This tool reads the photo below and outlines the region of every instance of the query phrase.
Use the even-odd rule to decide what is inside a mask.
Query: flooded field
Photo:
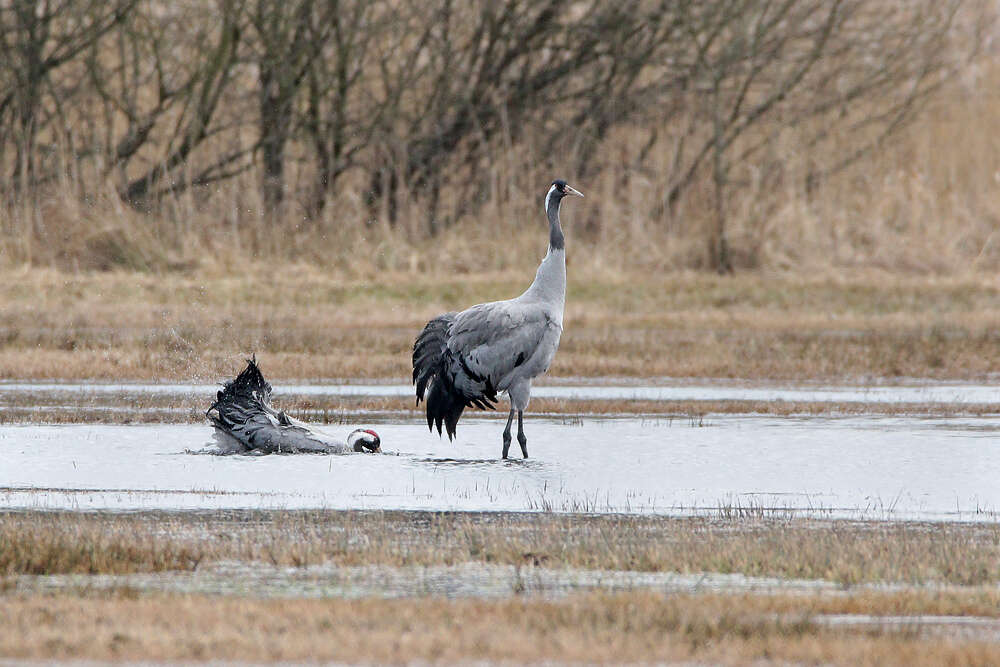
[[[139,591],[224,595],[241,594],[261,598],[301,597],[306,598],[407,598],[437,596],[449,598],[505,598],[517,593],[553,599],[573,593],[595,591],[615,592],[646,591],[693,594],[703,592],[744,593],[835,593],[840,590],[834,582],[745,576],[737,574],[620,571],[614,570],[588,570],[474,563],[451,566],[406,567],[317,565],[298,567],[277,567],[262,563],[221,562],[210,564],[193,572],[175,571],[171,572],[109,575],[63,575],[23,576],[12,580],[12,589],[21,593],[55,592],[87,587],[108,590],[125,587]]]
[[[387,455],[214,456],[210,427],[200,424],[88,425],[0,425],[0,505],[8,508],[141,510],[146,509],[259,508],[391,509],[716,514],[724,516],[808,516],[881,519],[996,520],[1000,499],[995,471],[1000,469],[1000,417],[927,418],[889,417],[808,418],[728,415],[700,418],[584,417],[528,419],[526,426],[532,459],[498,461],[503,419],[477,417],[462,421],[456,443],[430,434],[418,418],[377,424]],[[343,437],[351,427],[332,425],[326,430]]]
[[[922,383],[862,386],[768,385],[727,382],[604,383],[579,381],[544,385],[534,390],[535,405],[556,410],[526,418],[530,460],[498,461],[504,414],[467,413],[454,444],[429,433],[411,401],[412,387],[390,383],[290,384],[275,388],[279,405],[343,438],[353,427],[376,426],[388,456],[212,456],[212,430],[201,420],[218,384],[0,383],[0,453],[0,506],[11,508],[106,510],[255,508],[288,509],[382,509],[488,511],[537,511],[742,516],[809,516],[870,519],[995,520],[1000,510],[1000,491],[993,473],[1000,468],[996,390],[988,385]],[[684,406],[681,414],[635,412],[636,407]],[[358,396],[389,402],[350,403]]]
[[[558,600],[577,594],[598,592],[606,594],[649,593],[664,595],[706,595],[717,594],[771,596],[793,595],[815,600],[847,596],[843,587],[831,581],[746,576],[741,574],[618,571],[468,563],[462,565],[409,567],[316,565],[299,567],[277,567],[262,563],[222,562],[211,564],[194,572],[174,572],[113,575],[66,575],[24,576],[11,579],[10,590],[19,594],[51,594],[76,590],[101,591],[128,590],[133,594],[198,594],[239,596],[260,599],[306,599],[427,598],[504,600],[514,596]],[[814,614],[808,620],[819,627],[852,629],[1000,642],[1000,619],[993,617],[953,615],[919,615],[825,614]],[[880,595],[946,592],[945,587],[872,584],[853,587],[851,594],[870,593]]]
[[[548,384],[532,387],[532,398],[584,401],[764,401],[893,404],[903,403],[968,405],[973,404],[992,404],[1000,407],[1000,390],[993,386],[968,383],[919,383],[888,385],[876,384],[833,387],[807,384],[794,386],[751,384],[736,381],[670,382],[651,384],[597,380],[583,382]],[[38,383],[0,382],[0,399],[18,394],[66,396],[95,395],[132,397],[174,395],[209,400],[220,387],[216,384],[120,383]],[[354,382],[323,384],[281,384],[276,386],[276,394],[287,397],[303,396],[320,397],[413,397],[413,386],[408,384]]]

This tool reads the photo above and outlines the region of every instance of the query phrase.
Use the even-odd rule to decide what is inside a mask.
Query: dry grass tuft
[[[812,620],[825,604],[810,598],[707,595],[666,597],[647,593],[574,595],[559,601],[519,598],[498,601],[426,599],[416,600],[262,600],[192,596],[154,596],[134,598],[124,591],[121,595],[80,597],[50,596],[7,598],[4,603],[8,621],[0,626],[0,654],[18,659],[167,660],[403,662],[542,661],[605,663],[691,660],[715,664],[780,663],[879,665],[990,664],[1000,660],[1000,648],[994,643],[964,637],[946,641],[913,628],[895,631],[872,628],[826,628]],[[892,608],[892,597],[872,604],[872,609]]]
[[[76,520],[70,515],[38,515],[30,521],[16,515],[0,516],[0,575],[68,573],[93,574],[194,569],[203,556],[195,545],[181,543],[159,534],[149,524],[127,520],[97,522]]]
[[[437,279],[511,271],[522,275],[532,270],[545,245],[540,205],[545,185],[554,177],[551,160],[536,164],[530,135],[523,145],[506,145],[480,177],[490,195],[474,212],[434,238],[425,238],[426,201],[403,194],[397,223],[390,225],[363,202],[364,182],[351,182],[318,219],[311,219],[293,202],[274,218],[263,213],[258,180],[249,174],[206,190],[169,197],[155,214],[141,214],[122,204],[110,186],[90,192],[101,176],[88,175],[81,183],[60,182],[37,194],[39,208],[0,207],[0,270],[29,265],[80,271],[186,272],[196,268],[228,272],[260,259],[279,273],[299,263],[360,280],[379,272]],[[787,271],[807,279],[817,271],[849,276],[860,270],[876,270],[898,275],[945,276],[992,275],[1000,266],[996,182],[1000,159],[996,90],[1000,69],[986,58],[972,65],[934,97],[929,108],[890,141],[843,172],[815,183],[804,176],[828,159],[796,141],[794,128],[783,127],[780,117],[761,129],[761,135],[786,136],[760,164],[747,165],[748,180],[734,188],[729,235],[736,263],[742,268]],[[613,128],[601,149],[600,173],[588,179],[561,172],[588,195],[565,212],[571,264],[577,275],[606,276],[632,271],[655,274],[704,268],[707,264],[707,235],[713,221],[710,174],[701,174],[675,215],[662,215],[673,146],[666,139],[641,160],[648,138],[648,127]],[[446,192],[449,207],[468,199],[471,186],[462,178]],[[567,155],[560,170],[572,170],[574,155]]]
[[[388,274],[362,279],[301,266],[272,274],[247,270],[234,275],[204,272],[155,276],[131,273],[71,275],[53,271],[29,270],[0,274],[7,289],[0,296],[0,378],[221,380],[237,371],[243,357],[256,351],[267,376],[276,380],[351,377],[409,379],[412,341],[430,316],[479,302],[514,296],[527,285],[531,275],[515,271],[446,277]],[[861,380],[893,376],[982,380],[999,373],[996,322],[1000,315],[999,287],[991,277],[900,277],[872,271],[849,277],[833,275],[758,274],[731,278],[689,273],[581,274],[571,271],[564,335],[551,376],[711,377],[800,380]]]
[[[0,515],[0,573],[122,573],[194,567],[215,560],[261,561],[294,567],[323,562],[341,565],[453,565],[471,561],[525,565],[527,557],[546,566],[632,570],[708,571],[834,579],[845,584],[843,594],[656,594],[648,592],[574,594],[555,600],[515,595],[500,599],[259,599],[249,595],[170,595],[125,588],[100,590],[84,587],[55,595],[14,593],[0,581],[0,601],[7,621],[0,625],[0,655],[20,660],[289,661],[576,661],[599,662],[690,660],[719,664],[746,664],[747,660],[870,665],[991,664],[1000,660],[1000,650],[985,628],[981,633],[925,630],[915,622],[898,626],[829,626],[823,614],[1000,616],[998,526],[536,515],[330,512],[217,512],[213,513],[115,515],[8,513]],[[896,591],[849,586],[862,580],[961,585]]]
[[[229,560],[260,561],[289,567],[325,563],[340,565],[448,565],[470,562],[522,565],[527,554],[551,567],[645,571],[713,572],[828,580],[848,585],[875,582],[936,583],[972,585],[1000,583],[1000,525],[820,522],[803,520],[693,519],[535,514],[449,514],[412,512],[239,512],[230,514],[108,516],[82,514],[11,513],[0,515],[0,570],[1,574],[114,573],[196,568],[202,562]]]

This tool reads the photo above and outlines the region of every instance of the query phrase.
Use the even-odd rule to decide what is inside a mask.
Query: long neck
[[[548,198],[546,211],[550,227],[548,252],[538,267],[534,281],[525,293],[526,296],[545,301],[553,305],[561,318],[565,299],[566,283],[565,242],[559,219],[559,213],[561,198],[553,196]]]
[[[561,228],[559,214],[562,197],[553,194],[547,197],[546,204],[546,212],[550,226],[550,249],[564,250],[565,245],[563,232]]]

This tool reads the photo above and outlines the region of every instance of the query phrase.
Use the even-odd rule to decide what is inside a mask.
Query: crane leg
[[[511,428],[515,410],[511,408],[505,430],[503,433],[503,445],[502,456],[503,460],[508,458],[508,453],[512,438],[511,435]]]
[[[520,445],[524,459],[528,459],[527,444],[527,439],[523,430],[523,410],[518,410],[518,428],[517,439]]]

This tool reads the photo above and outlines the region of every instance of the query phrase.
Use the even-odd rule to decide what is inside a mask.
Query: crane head
[[[356,452],[381,453],[380,442],[380,438],[376,432],[370,429],[357,429],[348,436],[348,445]]]
[[[568,185],[563,179],[557,179],[552,182],[545,198],[544,209],[547,214],[551,202],[558,204],[562,198],[568,195],[583,197],[582,193]]]
[[[584,196],[582,193],[568,185],[565,180],[559,179],[554,180],[550,189],[554,188],[556,192],[562,196],[570,195],[582,197]]]

